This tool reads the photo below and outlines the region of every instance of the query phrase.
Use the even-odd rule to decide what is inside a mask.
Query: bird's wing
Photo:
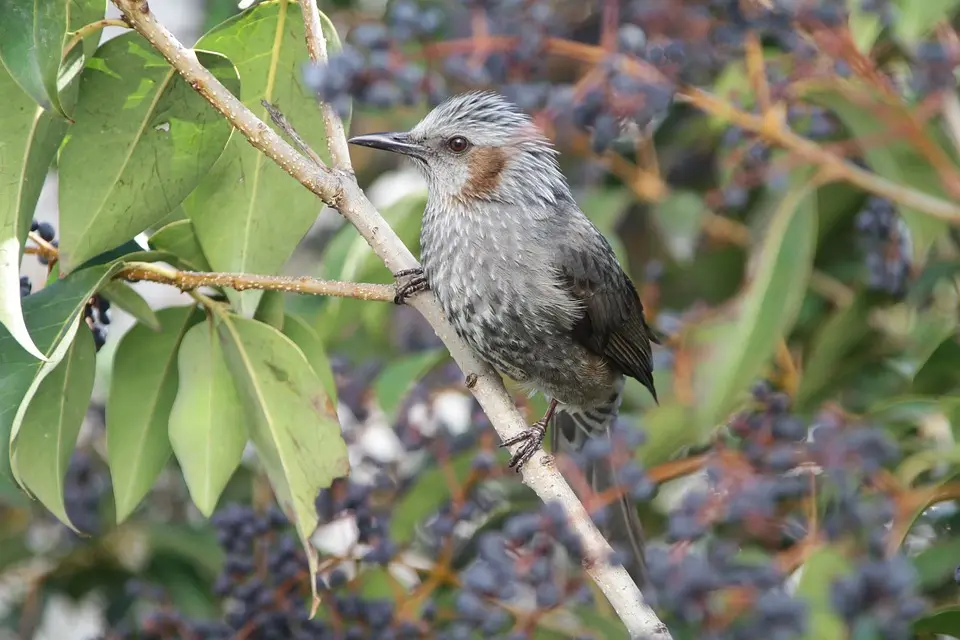
[[[622,269],[612,249],[602,234],[588,223],[589,228],[584,227],[559,239],[555,263],[565,289],[583,305],[583,312],[573,327],[574,339],[598,355],[606,357],[624,373],[637,379],[656,397],[652,376],[651,339],[657,341],[644,319],[642,303],[634,286]]]

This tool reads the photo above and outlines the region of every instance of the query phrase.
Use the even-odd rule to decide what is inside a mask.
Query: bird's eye
[[[455,153],[462,153],[468,148],[469,144],[468,140],[462,136],[454,136],[447,141],[448,148]]]

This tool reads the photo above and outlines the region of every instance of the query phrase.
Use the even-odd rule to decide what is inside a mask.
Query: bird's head
[[[498,94],[491,92],[472,92],[455,96],[437,106],[409,132],[377,133],[352,137],[349,143],[400,153],[410,157],[426,178],[431,198],[457,201],[467,205],[479,202],[513,203],[520,204],[535,202],[553,203],[571,197],[567,183],[558,166],[555,149],[527,114]]]

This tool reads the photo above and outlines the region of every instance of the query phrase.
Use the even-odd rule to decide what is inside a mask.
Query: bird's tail
[[[607,402],[588,408],[576,408],[559,406],[554,417],[554,452],[578,453],[590,438],[610,438],[610,431],[617,417],[621,401],[624,380],[622,376]],[[635,504],[625,492],[608,507],[607,516],[599,528],[613,548],[625,555],[624,567],[641,589],[647,577],[644,556],[645,543],[642,527]],[[598,493],[619,485],[615,468],[609,456],[591,456],[586,463],[585,476],[593,491]]]

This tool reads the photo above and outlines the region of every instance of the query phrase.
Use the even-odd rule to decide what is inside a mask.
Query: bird
[[[432,291],[457,334],[482,360],[532,393],[541,392],[550,401],[543,417],[518,435],[502,442],[503,448],[519,445],[508,465],[518,471],[541,449],[551,418],[560,451],[579,452],[590,437],[607,437],[618,415],[626,375],[637,379],[657,401],[650,344],[660,342],[646,321],[640,296],[606,238],[578,206],[558,162],[559,152],[527,112],[494,91],[472,91],[452,96],[436,106],[409,131],[373,133],[351,137],[350,144],[401,154],[412,160],[427,182],[427,200],[420,231],[421,267],[395,272],[397,304],[423,291]],[[628,547],[627,571],[639,585],[645,580],[643,533],[635,505],[623,494],[606,524],[608,541]],[[585,473],[595,492],[616,486],[616,472],[608,458],[589,462]]]

